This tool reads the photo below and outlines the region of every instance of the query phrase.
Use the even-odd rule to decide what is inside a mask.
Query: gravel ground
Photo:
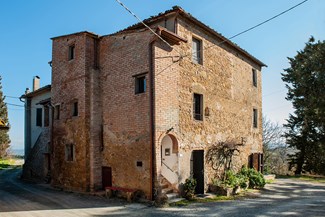
[[[241,200],[204,203],[194,203],[188,206],[184,207],[154,208],[147,205],[134,203],[130,204],[118,199],[108,199],[103,197],[64,192],[40,185],[22,182],[17,178],[20,174],[20,170],[15,169],[0,171],[0,217],[13,216],[22,217],[37,216],[55,217],[60,216],[91,216],[95,217],[110,216],[223,216],[241,216],[239,217],[254,216],[264,217],[271,216],[310,216],[315,217],[320,216],[325,217],[325,184],[306,182],[288,179],[278,179],[275,183],[267,185],[266,187],[257,198],[253,198]]]

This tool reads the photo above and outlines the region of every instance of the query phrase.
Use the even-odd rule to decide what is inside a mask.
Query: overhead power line
[[[215,46],[218,46],[228,41],[229,40],[239,36],[256,28],[268,22],[269,22],[274,19],[286,13],[303,4],[307,2],[309,0],[305,0],[301,2],[280,13],[264,21],[249,28],[230,37],[225,39],[224,40],[220,42],[207,47],[204,49],[209,49]]]
[[[21,97],[9,96],[5,95],[6,98],[10,98],[19,99]]]
[[[5,103],[8,105],[19,107],[26,107],[23,105],[13,104],[11,103]]]
[[[288,9],[268,19],[256,25],[245,30],[230,37],[229,39],[232,39],[238,36],[254,29],[274,19],[282,15],[299,6],[308,1],[309,0],[305,0]]]
[[[155,35],[167,45],[171,48],[176,50],[180,55],[182,57],[183,55],[176,49],[165,40],[159,35],[151,28],[146,24],[134,13],[119,0],[114,0],[118,3],[126,10],[132,15],[147,28]]]

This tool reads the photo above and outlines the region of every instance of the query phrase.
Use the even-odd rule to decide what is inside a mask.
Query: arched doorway
[[[169,134],[164,136],[161,142],[161,175],[170,182],[174,186],[178,185],[178,175],[179,171],[178,166],[178,143],[176,138],[172,135]]]

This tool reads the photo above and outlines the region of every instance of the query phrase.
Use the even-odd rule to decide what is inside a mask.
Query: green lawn
[[[228,197],[226,196],[213,196],[215,197],[207,198],[195,198],[192,200],[186,200],[186,199],[176,202],[169,204],[171,206],[186,206],[192,203],[204,203],[211,202],[222,201],[233,200],[236,198],[233,196]]]
[[[295,176],[277,176],[277,178],[282,178],[295,179],[304,181],[308,181],[321,183],[325,183],[325,178],[324,176],[320,176],[306,175],[297,175]]]
[[[11,167],[14,162],[14,160],[12,159],[0,159],[0,170],[5,169]]]

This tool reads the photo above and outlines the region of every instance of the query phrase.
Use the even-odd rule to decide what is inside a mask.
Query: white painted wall
[[[33,97],[31,103],[31,148],[33,147],[39,136],[42,131],[42,129],[44,126],[44,115],[45,117],[43,106],[37,104],[41,101],[50,98],[51,95],[50,92],[46,92]],[[37,108],[42,108],[42,118],[43,124],[42,122],[42,127],[36,126],[36,112]]]
[[[162,142],[162,157],[161,174],[172,184],[178,184],[178,153],[174,153],[172,152],[173,148],[173,143],[171,139],[167,134],[163,139]],[[166,155],[166,149],[169,149],[170,156]],[[167,168],[169,167],[170,169]]]

